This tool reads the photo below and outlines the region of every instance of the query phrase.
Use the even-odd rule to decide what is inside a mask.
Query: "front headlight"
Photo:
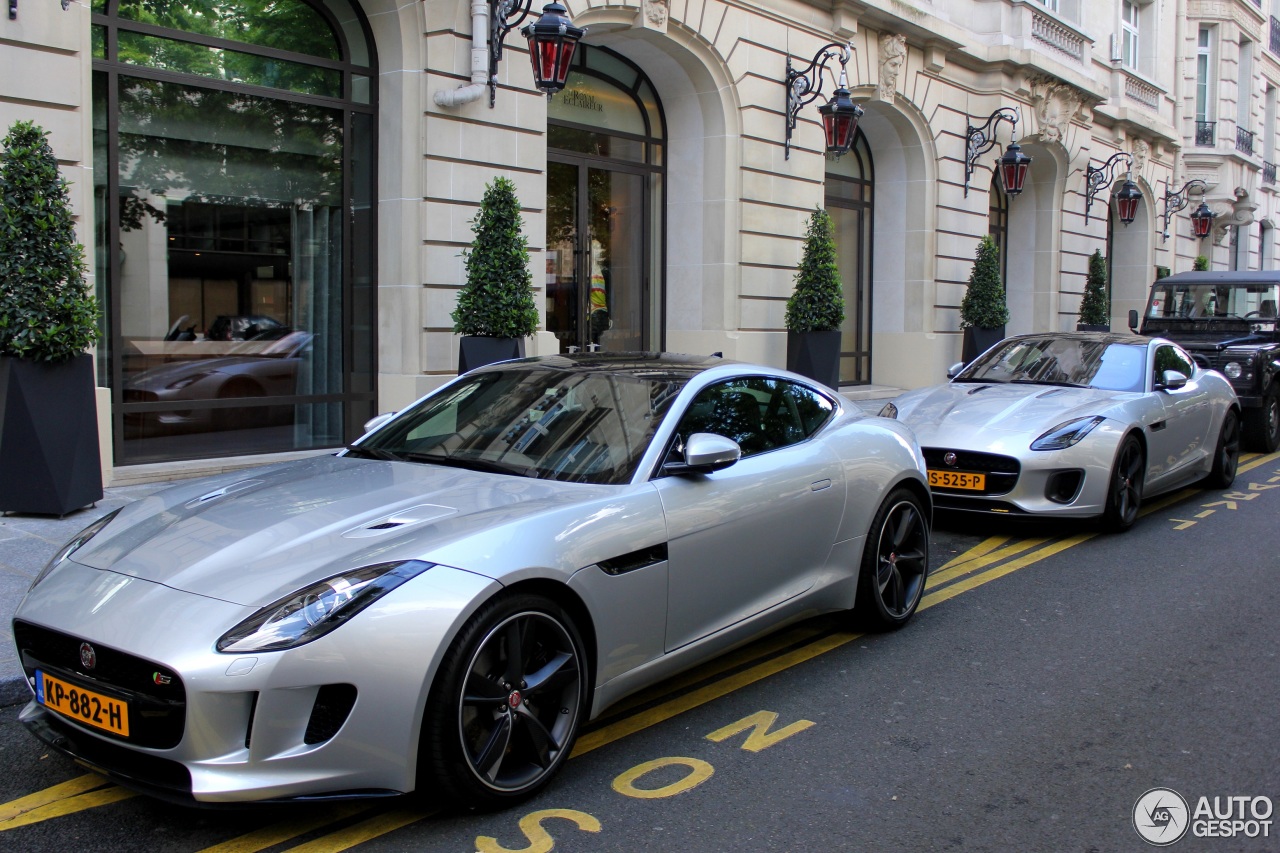
[[[379,564],[347,572],[317,583],[276,601],[235,626],[217,641],[217,651],[227,653],[255,652],[288,649],[310,642],[334,630],[387,593],[430,568],[433,564],[411,560]]]
[[[61,548],[35,578],[29,587],[29,591],[34,588],[57,567],[64,562],[77,550],[85,544],[104,528],[118,515],[121,510],[116,509],[97,520],[84,529]]]
[[[898,415],[898,410],[893,401],[885,404],[879,412],[877,416],[893,419],[897,419]]]
[[[1033,450],[1042,451],[1061,450],[1075,445],[1097,426],[1106,419],[1101,416],[1096,416],[1077,419],[1060,424],[1038,437],[1029,447]]]
[[[1241,365],[1237,362],[1233,361],[1226,364],[1223,369],[1224,374],[1231,380],[1239,379],[1242,373]]]

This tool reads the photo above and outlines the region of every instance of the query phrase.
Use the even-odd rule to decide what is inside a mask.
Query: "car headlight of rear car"
[[[257,652],[288,649],[313,641],[333,631],[383,596],[434,565],[429,563],[411,560],[379,564],[346,572],[304,588],[265,607],[224,634],[217,642],[217,651],[227,653]]]
[[[1101,416],[1096,416],[1077,419],[1059,424],[1036,439],[1030,446],[1032,450],[1043,451],[1059,450],[1068,448],[1075,445],[1097,426],[1106,419]]]
[[[35,578],[28,589],[33,589],[56,568],[64,562],[77,550],[85,544],[110,523],[119,513],[121,509],[116,509],[97,520],[84,529],[61,548]]]
[[[1239,379],[1242,374],[1242,366],[1237,362],[1233,361],[1226,364],[1223,369],[1223,373],[1230,379],[1234,380]]]
[[[898,417],[898,410],[896,406],[892,401],[884,405],[877,415],[880,417],[895,419]]]

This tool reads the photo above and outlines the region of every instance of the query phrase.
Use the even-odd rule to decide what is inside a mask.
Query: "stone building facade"
[[[99,366],[104,468],[115,481],[225,464],[227,456],[318,451],[355,438],[365,417],[402,407],[455,375],[458,345],[450,321],[479,198],[497,174],[513,179],[522,205],[543,321],[529,354],[596,348],[707,352],[778,365],[786,361],[783,319],[808,215],[820,205],[834,214],[846,294],[841,383],[910,388],[939,381],[960,352],[959,307],[979,239],[990,232],[1001,246],[1012,332],[1074,328],[1090,254],[1102,250],[1111,267],[1112,327],[1121,330],[1160,270],[1185,271],[1203,254],[1217,270],[1276,266],[1275,128],[1280,74],[1280,0],[915,0],[726,2],[722,0],[572,0],[567,10],[586,31],[567,90],[550,100],[534,89],[525,40],[514,30],[506,39],[492,104],[473,34],[488,8],[454,0],[291,0],[287,3],[74,1],[17,0],[15,16],[0,20],[0,123],[30,117],[46,128],[68,179],[106,314]],[[825,156],[818,112],[840,63],[826,63],[823,96],[802,110],[787,145],[785,66],[805,67],[827,45],[849,45],[849,88],[864,110],[854,151],[837,160]],[[1011,198],[994,178],[994,161],[1012,140],[1033,160],[1024,192]],[[1129,175],[1144,195],[1132,224],[1121,224],[1109,199]],[[1187,216],[1203,198],[1218,215],[1209,238],[1193,239]],[[984,127],[993,147],[969,157],[973,129]],[[1087,171],[1111,163],[1106,183],[1087,193]]]

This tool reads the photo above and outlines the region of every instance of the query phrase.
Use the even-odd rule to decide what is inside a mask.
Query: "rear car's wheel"
[[[1145,457],[1140,441],[1131,433],[1122,442],[1110,475],[1106,504],[1102,520],[1104,529],[1114,532],[1129,530],[1137,520],[1145,479]]]
[[[1228,409],[1224,417],[1213,459],[1213,466],[1210,473],[1203,482],[1206,487],[1216,489],[1224,489],[1231,486],[1235,478],[1238,465],[1240,446],[1240,424],[1238,415],[1235,409]]]
[[[1273,453],[1280,444],[1280,381],[1273,381],[1264,393],[1261,408],[1249,410],[1246,425],[1246,443],[1250,450],[1262,453]]]
[[[858,590],[856,596],[856,615],[868,627],[879,630],[892,630],[904,626],[915,612],[921,599],[928,573],[929,551],[929,519],[923,502],[911,489],[899,488],[891,493],[880,506],[869,529],[860,569]]]
[[[419,766],[419,784],[464,805],[486,808],[506,806],[529,796],[547,784],[568,757],[586,709],[587,677],[584,647],[572,618],[554,601],[534,594],[503,595],[486,604],[465,624],[443,660],[424,715]]]

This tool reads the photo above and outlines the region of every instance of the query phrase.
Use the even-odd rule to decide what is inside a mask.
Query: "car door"
[[[799,384],[764,376],[724,382],[703,390],[687,410],[678,427],[673,452],[680,453],[683,441],[695,432],[710,432],[733,438],[742,447],[743,457],[730,467],[706,475],[659,476],[655,481],[667,520],[669,570],[667,648],[668,652],[746,619],[809,589],[825,564],[843,509],[845,491],[836,454],[809,437],[835,411],[832,401]]]
[[[1164,409],[1162,420],[1150,424],[1148,428],[1150,487],[1157,487],[1163,480],[1179,478],[1188,466],[1196,464],[1210,447],[1210,431],[1212,414],[1211,395],[1201,380],[1204,374],[1197,371],[1192,359],[1180,348],[1171,344],[1159,344],[1154,349],[1150,382]],[[1174,370],[1188,376],[1187,385],[1177,389],[1163,388],[1163,373],[1167,370]]]

